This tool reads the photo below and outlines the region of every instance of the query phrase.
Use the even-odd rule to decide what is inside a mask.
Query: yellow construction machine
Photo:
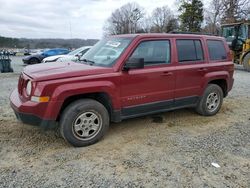
[[[236,23],[224,24],[222,25],[221,36],[225,37],[227,42],[229,46],[232,51],[234,63],[243,65],[244,69],[250,72],[250,20],[248,21]]]

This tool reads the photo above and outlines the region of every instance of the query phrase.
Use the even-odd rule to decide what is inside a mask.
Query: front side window
[[[170,44],[169,40],[158,40],[154,41],[145,41],[140,43],[137,47],[133,53],[130,58],[143,58],[144,60],[145,66],[149,65],[166,64],[170,63]]]
[[[80,56],[84,55],[89,49],[88,47],[87,49],[83,50],[79,53]]]
[[[86,61],[92,62],[94,64],[93,65],[109,67],[113,65],[123,52],[128,46],[132,40],[134,38],[127,38],[121,37],[119,38],[110,38],[104,39],[100,41],[96,44],[88,51],[82,56],[81,60]]]
[[[196,61],[200,61],[204,60],[203,51],[202,47],[201,42],[200,40],[182,39],[177,39],[176,42],[178,54],[178,58],[179,62]]]
[[[223,41],[215,40],[207,40],[207,44],[209,52],[209,56],[210,60],[223,60],[227,59],[227,55],[225,47]]]
[[[67,54],[69,52],[66,50],[58,50],[57,54],[61,55],[62,54]]]

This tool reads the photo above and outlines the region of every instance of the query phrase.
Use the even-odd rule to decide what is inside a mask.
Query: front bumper
[[[35,114],[40,107],[39,108],[39,103],[29,102],[31,101],[24,102],[23,103],[19,97],[19,95],[17,89],[16,89],[11,93],[10,98],[10,104],[17,118],[17,119],[26,124],[28,124],[43,127],[41,128],[48,129],[55,128],[57,124],[55,120],[42,118],[37,114]]]
[[[18,120],[22,122],[23,123],[31,125],[43,127],[41,128],[46,129],[52,129],[56,127],[56,121],[52,120],[45,120],[40,118],[36,116],[31,114],[27,114],[19,112],[13,108],[15,114]]]

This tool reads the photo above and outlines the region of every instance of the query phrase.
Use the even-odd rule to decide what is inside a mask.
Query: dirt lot
[[[67,144],[58,135],[56,131],[43,131],[39,128],[23,124],[17,121],[9,105],[8,97],[12,89],[16,87],[18,76],[23,67],[20,62],[20,58],[14,58],[14,68],[17,73],[7,74],[0,74],[0,187],[110,187],[239,187],[250,187],[250,100],[250,73],[240,70],[235,71],[235,84],[233,90],[225,100],[220,113],[213,117],[203,117],[198,115],[191,109],[187,109],[151,116],[129,120],[116,124],[112,124],[108,133],[102,141],[89,147],[81,148],[74,148]],[[211,165],[212,161],[218,163],[221,168],[216,168]],[[164,121],[155,121],[162,117]]]

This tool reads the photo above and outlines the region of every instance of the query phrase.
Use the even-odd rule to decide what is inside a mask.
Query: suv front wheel
[[[95,143],[99,141],[104,135],[107,131],[109,126],[109,115],[107,110],[102,104],[97,101],[90,99],[81,99],[83,100],[78,100],[70,104],[63,112],[62,116],[60,120],[60,130],[61,134],[65,140],[74,146],[78,147],[87,146]]]
[[[197,113],[198,113],[205,116],[210,116],[214,115],[220,110],[223,100],[223,93],[222,88],[215,84],[209,84],[205,90],[204,94],[203,95],[199,101],[198,104],[196,108]]]

